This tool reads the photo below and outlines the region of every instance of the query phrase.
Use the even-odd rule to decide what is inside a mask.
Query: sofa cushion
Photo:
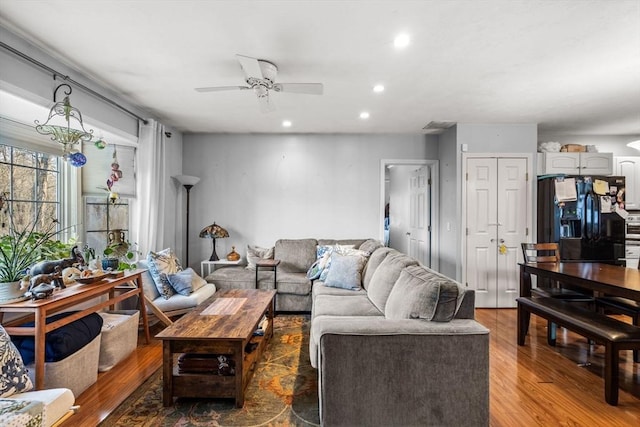
[[[72,391],[67,388],[52,388],[35,391],[30,391],[13,395],[8,399],[18,401],[36,401],[44,403],[44,427],[49,427],[55,424],[61,418],[70,411],[75,402],[75,398]]]
[[[344,245],[351,245],[355,248],[359,248],[359,247],[366,239],[318,239],[318,245],[323,246]]]
[[[361,288],[362,278],[362,271],[366,262],[366,257],[359,255],[343,255],[334,251],[331,255],[330,267],[326,278],[324,281],[325,286],[348,289],[351,290],[357,290]]]
[[[330,295],[347,296],[362,295],[366,295],[366,291],[361,288],[358,290],[351,290],[340,288],[329,287],[324,285],[324,282],[319,281],[315,281],[313,284],[312,293],[314,298],[319,295]]]
[[[346,298],[342,296],[334,295],[319,295],[315,298],[313,306],[313,312],[314,318],[320,316],[381,316],[385,315],[363,294],[352,297]]]
[[[187,296],[178,294],[174,295],[168,299],[160,297],[153,301],[154,305],[160,310],[165,313],[169,313],[173,311],[184,312],[194,308],[203,302],[214,294],[217,286],[212,283],[207,283],[206,285],[193,292]]]
[[[275,242],[274,258],[281,261],[278,267],[278,272],[302,273],[306,273],[309,268],[316,260],[316,251],[317,241],[314,239],[281,239]]]
[[[390,293],[404,268],[408,266],[417,265],[418,261],[404,254],[394,250],[394,251],[387,255],[373,274],[369,283],[367,290],[369,298],[376,305],[380,311],[384,312],[386,303]]]
[[[32,389],[33,385],[28,375],[27,370],[20,354],[3,327],[0,324],[0,365],[1,369],[0,376],[0,397],[7,397],[16,393],[25,392]]]
[[[168,274],[174,274],[183,269],[173,251],[169,248],[168,248],[158,252],[150,251],[147,257],[148,268],[160,295],[167,299],[176,293],[171,286],[166,276]]]
[[[363,288],[368,289],[371,279],[376,270],[389,253],[398,252],[393,249],[388,247],[380,247],[372,252],[365,267],[363,274]]]
[[[274,247],[264,248],[256,246],[248,245],[247,248],[247,264],[246,269],[252,270],[256,270],[256,263],[263,259],[273,259],[274,253]]]
[[[375,239],[368,239],[359,246],[358,245],[358,249],[368,252],[371,254],[376,250],[383,247],[383,245],[379,240]]]
[[[458,306],[458,301],[464,293],[464,288],[456,282],[434,271],[421,266],[409,266],[402,271],[389,296],[385,309],[385,316],[390,319],[423,319],[432,321],[449,322],[454,316]]]
[[[312,282],[306,278],[305,274],[297,273],[283,273],[277,272],[277,290],[278,294],[310,295],[311,291]],[[269,280],[264,280],[265,283],[270,283],[270,289],[273,289],[273,279]],[[262,279],[260,282],[262,287]]]

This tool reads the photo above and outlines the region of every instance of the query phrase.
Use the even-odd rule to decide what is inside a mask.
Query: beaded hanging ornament
[[[111,172],[109,177],[107,180],[107,187],[109,191],[109,198],[114,204],[118,197],[118,194],[112,190],[113,184],[123,177],[123,172],[119,169],[119,165],[117,157],[117,150],[114,144],[113,159],[111,165]]]

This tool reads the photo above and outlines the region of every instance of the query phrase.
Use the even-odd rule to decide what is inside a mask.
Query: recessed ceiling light
[[[282,123],[282,126],[285,127],[290,127],[292,126],[292,122],[288,120],[284,120]]]
[[[380,84],[373,86],[373,91],[377,93],[383,92],[385,89],[386,88],[382,85]]]
[[[403,48],[409,45],[410,41],[410,37],[407,33],[402,33],[395,37],[394,42],[394,46],[397,48]]]
[[[363,111],[365,112],[361,112],[359,116],[362,119],[368,119],[370,116],[369,112]]]

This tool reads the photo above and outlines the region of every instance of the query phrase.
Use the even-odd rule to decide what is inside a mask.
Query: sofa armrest
[[[326,426],[347,425],[436,425],[485,426],[489,424],[489,331],[474,320],[463,319],[442,323],[413,320],[392,320],[381,318],[331,317],[320,316],[313,321],[311,338],[317,342],[317,358],[321,423]]]

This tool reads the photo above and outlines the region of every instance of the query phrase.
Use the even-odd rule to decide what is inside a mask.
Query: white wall
[[[220,134],[184,134],[183,169],[185,174],[198,176],[203,180],[191,191],[190,259],[194,260],[208,258],[211,251],[211,240],[197,238],[199,230],[215,221],[229,231],[231,238],[218,240],[217,251],[220,256],[227,254],[233,246],[245,258],[247,243],[270,247],[278,238],[381,238],[380,159],[435,159],[437,155],[437,139],[431,136],[417,135],[303,134],[236,135]]]

